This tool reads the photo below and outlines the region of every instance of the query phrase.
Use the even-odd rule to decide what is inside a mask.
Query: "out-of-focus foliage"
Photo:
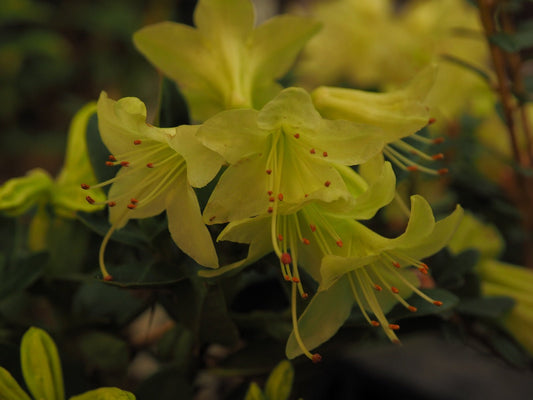
[[[213,241],[222,270],[202,268],[201,248],[191,258],[185,244],[195,233],[179,223],[180,241],[167,230],[172,215],[159,214],[162,205],[156,201],[149,218],[125,218],[122,230],[112,228],[108,218],[125,210],[90,208],[83,196],[102,201],[78,187],[86,178],[76,184],[84,205],[61,213],[51,198],[61,195],[60,186],[83,178],[60,173],[61,167],[80,173],[77,163],[64,157],[69,121],[82,106],[107,91],[111,126],[129,127],[126,153],[136,151],[134,140],[153,140],[155,131],[168,133],[190,122],[189,101],[169,78],[162,78],[134,48],[132,34],[148,24],[169,20],[192,25],[195,1],[130,1],[0,0],[0,184],[30,172],[17,187],[14,206],[0,215],[0,387],[14,399],[28,399],[27,393],[37,394],[37,377],[28,365],[47,364],[58,388],[58,356],[62,367],[65,398],[84,400],[123,398],[170,400],[203,398],[281,400],[317,397],[328,380],[333,382],[328,394],[332,398],[364,397],[365,384],[395,393],[399,386],[363,363],[355,365],[358,387],[346,387],[353,380],[327,362],[367,352],[390,368],[388,333],[399,328],[398,336],[407,342],[416,337],[436,337],[482,354],[484,362],[513,366],[530,378],[531,353],[531,273],[525,267],[532,232],[524,222],[524,208],[515,200],[519,192],[509,179],[515,172],[531,178],[531,167],[514,161],[491,57],[475,2],[454,0],[402,1],[355,0],[278,2],[279,8],[310,15],[324,26],[296,60],[295,67],[269,68],[269,86],[343,86],[323,93],[345,102],[346,108],[319,106],[320,88],[312,95],[305,116],[294,113],[293,106],[300,104],[302,89],[283,90],[284,101],[261,98],[256,110],[229,110],[208,122],[197,136],[213,151],[219,151],[227,162],[211,184],[198,188],[183,177],[192,199],[196,195],[200,209],[218,211],[205,217],[204,239],[225,238],[236,241]],[[320,273],[319,252],[299,252],[309,268],[300,270],[299,282],[311,298],[322,299],[329,283],[341,287],[319,311],[320,321],[300,319],[301,331],[320,336],[315,342],[325,362],[315,365],[302,356],[286,362],[287,339],[295,349],[293,319],[310,305],[280,274],[280,255],[270,254],[273,244],[258,241],[275,231],[278,220],[295,235],[310,234],[312,227],[292,223],[282,205],[274,225],[268,217],[216,225],[234,217],[217,212],[238,203],[234,213],[264,213],[270,201],[265,190],[253,198],[253,193],[266,178],[264,164],[250,168],[232,152],[253,149],[261,158],[277,129],[288,121],[313,133],[326,131],[323,119],[347,118],[334,127],[347,144],[330,146],[352,158],[347,126],[373,119],[369,112],[346,112],[356,105],[371,110],[388,110],[377,131],[388,139],[405,139],[398,146],[412,153],[408,160],[432,172],[426,175],[406,162],[392,165],[379,154],[357,169],[360,178],[350,181],[340,197],[366,199],[351,209],[341,202],[334,203],[348,215],[373,219],[360,224],[358,233],[329,253],[330,275]],[[407,232],[419,231],[420,246],[407,246],[402,263],[419,266],[399,287],[407,294],[419,285],[423,295],[443,302],[441,308],[416,295],[398,300],[393,290],[386,304],[361,304],[352,293],[365,294],[363,274],[383,262],[382,245],[390,250],[408,224],[406,201],[416,194],[424,196],[428,204],[415,195],[413,202],[424,209],[425,218],[415,218]],[[498,31],[488,37],[511,60],[517,53],[525,64],[533,55],[526,1],[506,1],[518,32]],[[85,120],[83,140],[97,182],[113,178],[119,169],[102,140],[95,115]],[[24,334],[31,325],[46,330],[57,344],[57,357],[49,351],[18,349]],[[437,252],[449,237],[427,244],[423,237],[446,236],[440,230],[457,203],[468,212],[449,247]],[[404,89],[416,73],[436,61],[438,65],[436,89],[426,98],[426,85],[412,96]],[[432,365],[446,366],[453,363],[447,356],[407,346],[392,350],[404,355],[415,354]],[[532,81],[523,67],[524,83],[512,88],[514,111],[528,102]],[[390,332],[372,328],[361,310],[385,310]],[[136,205],[132,192],[142,177],[118,194],[125,204]],[[290,165],[292,187],[299,187],[304,169]],[[98,266],[103,263],[101,247],[113,279],[105,282]],[[134,95],[142,101],[129,99],[129,115],[113,100]],[[253,143],[237,140],[242,127],[255,135]],[[527,388],[528,383],[505,379],[504,388]],[[304,38],[280,52],[293,57]],[[394,370],[413,371],[399,356]],[[417,139],[404,137],[406,132],[422,128]],[[355,253],[364,238],[369,243],[364,254]],[[529,148],[525,135],[517,142],[524,153]],[[321,172],[325,164],[322,159],[309,166]],[[330,194],[318,180],[324,204]],[[234,172],[251,174],[227,183]],[[398,122],[406,122],[406,111],[414,119],[397,130]],[[207,175],[212,158],[198,168]],[[424,263],[409,258],[434,254]],[[518,129],[527,130],[527,119],[517,123]],[[350,230],[340,223],[333,227],[343,233]],[[349,173],[339,167],[339,183]],[[434,388],[438,388],[439,376],[430,376]],[[160,140],[172,146],[171,133]],[[290,161],[313,154],[308,149]],[[325,208],[316,208],[315,215],[327,215]],[[385,236],[365,236],[371,229]],[[317,144],[331,145],[316,134]],[[41,347],[52,348],[48,335]],[[274,38],[292,37],[279,31]],[[313,22],[303,37],[317,28]],[[41,361],[44,353],[53,361]]]

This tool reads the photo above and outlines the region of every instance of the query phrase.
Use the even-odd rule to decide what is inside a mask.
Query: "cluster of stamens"
[[[442,306],[442,302],[431,298],[421,291],[404,277],[398,270],[402,267],[402,263],[406,266],[411,266],[417,268],[422,274],[427,274],[429,270],[428,265],[399,252],[390,251],[382,253],[377,261],[366,268],[362,268],[349,273],[348,277],[354,298],[360,309],[364,317],[371,326],[376,327],[382,326],[386,334],[392,342],[400,343],[394,331],[401,329],[399,325],[389,323],[382,310],[377,297],[373,292],[382,292],[384,288],[387,288],[397,301],[407,309],[412,312],[416,312],[417,308],[411,305],[402,297],[398,288],[394,286],[384,277],[382,272],[386,272],[396,280],[400,281],[404,284],[412,291],[425,300],[437,306]],[[363,304],[366,303],[377,320],[371,318]]]
[[[402,139],[401,139],[386,145],[383,151],[385,156],[402,170],[412,172],[418,171],[433,175],[444,175],[448,173],[448,169],[444,168],[436,169],[425,166],[410,159],[406,154],[417,156],[424,161],[431,162],[444,159],[444,153],[429,154],[411,145]],[[409,138],[424,145],[431,145],[443,143],[444,138],[440,137],[432,139],[416,134],[412,134]],[[428,123],[431,124],[435,122],[435,118],[431,118]]]
[[[146,143],[139,139],[134,139],[133,143],[136,147],[144,143],[142,147],[120,155],[109,155],[105,164],[110,167],[120,166],[127,169],[119,172],[115,177],[92,186],[82,182],[81,188],[85,190],[108,186],[120,181],[139,172],[139,168],[153,169],[168,164],[168,168],[162,168],[156,173],[151,173],[140,178],[132,189],[104,202],[97,202],[90,195],[86,196],[86,202],[95,205],[106,205],[113,208],[120,203],[125,204],[124,210],[105,235],[100,248],[99,261],[104,281],[113,279],[105,267],[103,255],[108,242],[115,229],[130,217],[127,212],[147,205],[156,198],[171,185],[174,180],[185,167],[183,158],[163,143],[150,140]]]

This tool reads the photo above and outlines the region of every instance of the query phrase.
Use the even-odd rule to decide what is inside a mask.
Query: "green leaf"
[[[164,367],[144,381],[140,384],[135,393],[137,397],[137,400],[154,400],[154,394],[157,394],[157,400],[193,400],[193,388],[188,377],[183,375],[183,373],[179,367],[173,366],[169,367]]]
[[[265,386],[265,393],[267,400],[287,400],[291,393],[294,376],[294,371],[290,361],[284,360],[275,367],[268,379]]]
[[[64,389],[61,365],[57,348],[53,340],[43,329],[32,327],[23,335],[20,352],[22,371],[26,384],[35,399],[54,400],[64,400]]]
[[[466,250],[456,256],[451,255],[449,251],[442,251],[432,258],[431,267],[431,273],[440,288],[457,288],[464,284],[464,276],[473,270],[479,260],[479,252],[475,250]]]
[[[204,299],[206,295],[206,288],[196,280],[188,279],[175,284],[170,290],[158,293],[158,302],[162,305],[172,318],[179,322],[192,331],[197,332]]]
[[[160,91],[159,120],[155,122],[156,125],[162,127],[173,127],[190,123],[190,119],[188,113],[187,105],[181,92],[173,81],[165,77],[161,80]]]
[[[0,368],[0,400],[31,400],[29,396],[24,391],[17,382],[7,370],[1,367]]]
[[[112,335],[102,332],[95,331],[85,333],[79,340],[79,346],[84,360],[87,367],[97,369],[105,373],[117,373],[125,372],[129,362],[129,350],[126,342]]]
[[[19,292],[28,287],[41,276],[48,259],[48,254],[44,253],[38,253],[15,260],[14,262],[8,263],[3,254],[0,254],[0,301],[15,293]]]
[[[111,387],[103,387],[83,393],[83,394],[71,397],[69,400],[134,400],[137,398],[131,393],[117,388]]]
[[[138,246],[147,243],[149,240],[143,231],[137,226],[136,222],[130,222],[126,228],[115,231],[111,237],[112,240],[132,246]],[[90,213],[78,212],[77,217],[83,224],[96,233],[102,236],[104,236],[111,227],[104,213]]]
[[[143,310],[148,307],[147,302],[137,296],[132,291],[128,291],[97,281],[82,284],[72,300],[72,313],[86,323],[94,322],[98,323],[111,324],[121,327],[129,322]]]
[[[513,308],[516,301],[509,297],[495,297],[479,298],[462,301],[458,306],[457,309],[461,313],[478,317],[495,318],[501,317]]]
[[[415,294],[406,300],[411,305],[417,308],[417,311],[413,313],[402,306],[398,304],[387,316],[392,320],[399,320],[405,318],[412,318],[444,313],[456,307],[459,303],[459,298],[452,293],[446,290],[438,288],[433,289],[428,289],[422,290],[426,295],[435,300],[443,302],[442,306],[437,306],[427,301]]]
[[[203,304],[199,330],[200,337],[205,341],[209,343],[216,343],[228,346],[232,346],[236,344],[239,338],[239,333],[234,323],[230,318],[223,293],[219,285],[210,285]]]

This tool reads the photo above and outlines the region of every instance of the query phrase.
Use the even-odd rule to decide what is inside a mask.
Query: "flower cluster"
[[[104,280],[113,279],[105,265],[104,251],[113,232],[125,226],[130,219],[152,217],[166,210],[169,231],[176,244],[199,264],[212,269],[200,271],[203,277],[213,277],[248,265],[274,251],[282,276],[291,286],[291,311],[293,331],[286,348],[289,359],[302,354],[317,362],[321,356],[310,351],[334,335],[348,317],[355,304],[371,326],[381,326],[388,338],[396,343],[399,325],[389,322],[385,314],[398,302],[414,313],[417,309],[406,300],[413,292],[436,306],[443,304],[420,291],[418,274],[429,274],[429,267],[420,260],[445,247],[460,219],[461,208],[436,223],[431,208],[421,196],[411,196],[410,220],[404,234],[394,239],[384,238],[361,223],[395,199],[396,180],[392,165],[385,157],[409,172],[425,168],[405,155],[413,153],[430,161],[442,158],[440,154],[430,156],[401,140],[407,137],[433,141],[415,133],[432,121],[425,100],[434,80],[434,68],[427,69],[403,89],[381,94],[329,87],[319,88],[310,94],[298,87],[282,88],[276,80],[285,74],[308,39],[319,30],[319,24],[302,17],[281,15],[254,29],[254,13],[250,0],[200,0],[194,14],[195,28],[175,23],[161,23],[141,29],[133,38],[137,47],[155,66],[174,81],[182,91],[195,124],[162,129],[148,124],[145,105],[137,98],[110,99],[103,92],[98,102],[98,119],[101,138],[111,153],[107,165],[121,167],[115,177],[92,187],[110,186],[107,200],[99,201],[88,195],[87,202],[108,206],[111,226],[101,245],[100,264]],[[231,264],[220,266],[207,224],[227,224],[217,239],[249,244],[248,256]],[[192,188],[204,187],[223,170],[203,211]],[[303,271],[317,282],[318,289],[312,297],[302,282]],[[310,300],[303,314],[298,315],[296,295]],[[441,174],[446,171],[426,168],[427,172]],[[83,182],[83,190],[91,187]]]

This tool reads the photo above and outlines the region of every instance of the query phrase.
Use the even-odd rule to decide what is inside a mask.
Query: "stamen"
[[[380,325],[380,323],[378,321],[372,320],[371,319],[370,324],[375,327],[379,327]]]
[[[269,202],[274,202],[275,201],[275,197],[274,196],[270,196],[269,198]]]
[[[277,195],[279,201],[283,201],[284,196],[283,195],[282,193],[279,193],[278,196]]]
[[[83,183],[82,182],[81,187],[82,189],[86,190],[90,189],[90,185]]]
[[[303,244],[308,245],[310,244],[310,241],[306,238],[302,238],[302,240]]]
[[[399,290],[395,287],[393,286],[390,288],[393,293],[398,294],[399,292]]]
[[[127,205],[127,208],[131,210],[135,209],[137,206],[137,205],[131,203]]]
[[[86,201],[91,204],[95,204],[95,200],[90,196],[86,196]]]
[[[393,261],[392,264],[394,267],[399,269],[400,267],[401,269],[401,266],[399,262],[395,261]]]
[[[143,142],[142,141],[138,139],[133,141],[134,145],[139,145]]]
[[[291,314],[293,326],[293,330],[294,336],[300,348],[305,355],[314,363],[320,362],[322,358],[320,354],[316,353],[312,354],[307,348],[303,342],[300,335],[297,319],[296,302],[296,293],[297,285],[293,283],[292,287],[291,306]]]
[[[130,200],[132,204],[136,204],[140,201],[135,198],[131,198]]]
[[[117,161],[116,157],[112,155],[109,155],[108,158],[110,161]]]
[[[329,181],[327,181],[323,184],[327,187],[329,187],[331,184],[331,182]]]
[[[113,207],[116,206],[116,202],[114,201],[110,201],[107,203],[109,207]]]
[[[128,167],[130,163],[129,161],[122,161],[121,160],[120,165],[124,167]]]
[[[154,166],[152,162],[150,162],[146,164],[146,167],[151,168],[155,167]]]
[[[315,154],[316,152],[314,148],[313,147],[310,151],[311,154]]]
[[[374,287],[376,291],[382,291],[382,287],[377,284],[374,284]]]
[[[272,172],[272,170],[271,169],[267,169],[266,172],[269,176]]]
[[[401,327],[397,324],[389,324],[389,328],[393,330],[399,330],[400,328]]]
[[[343,243],[342,240],[337,240],[336,243],[338,247],[343,247]]]
[[[413,306],[409,305],[407,308],[408,310],[412,312],[416,312],[417,310],[417,308]]]
[[[278,234],[278,239],[279,241],[283,241],[283,236],[280,234]]]
[[[105,165],[111,167],[117,165],[113,162],[111,161],[107,161],[106,160]]]
[[[430,118],[429,117],[428,124],[429,125],[434,124],[436,122],[436,118],[432,118],[434,117]]]
[[[295,133],[293,136],[297,139],[300,138],[300,134],[299,133]]]
[[[327,157],[328,155],[328,154],[325,150],[322,155],[324,156],[322,157]]]
[[[441,305],[442,307],[443,303],[442,301],[436,301],[438,300],[434,301],[433,300],[433,304],[440,307]]]

